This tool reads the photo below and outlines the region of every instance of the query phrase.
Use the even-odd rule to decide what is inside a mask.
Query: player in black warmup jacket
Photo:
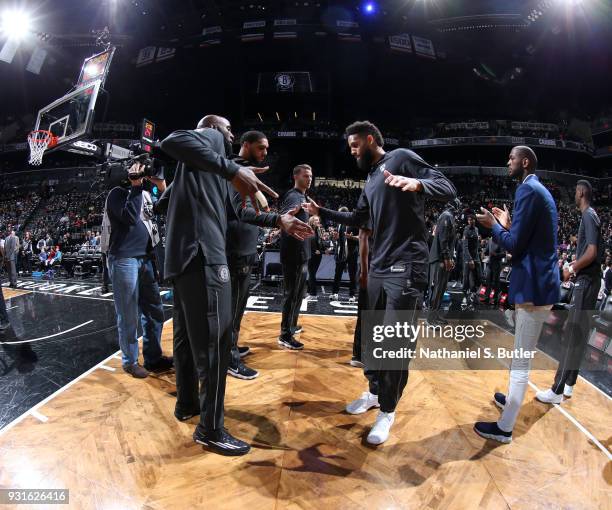
[[[281,330],[278,342],[281,347],[296,350],[303,350],[303,343],[299,342],[293,335],[298,331],[297,323],[307,277],[307,267],[311,254],[310,239],[300,240],[282,232],[280,243],[280,258],[283,270],[283,276],[284,292],[283,297]],[[302,164],[296,166],[293,170],[294,187],[285,194],[281,206],[281,212],[285,213],[294,210],[305,202],[306,198],[305,192],[309,189],[312,182],[312,168],[308,165]],[[302,210],[295,216],[304,222],[308,222],[308,214]]]
[[[224,427],[224,406],[225,386],[232,339],[231,304],[231,287],[226,255],[226,245],[228,189],[226,181],[230,181],[245,200],[248,195],[255,204],[255,192],[262,190],[273,196],[277,195],[255,176],[256,168],[242,167],[227,158],[233,138],[228,120],[218,116],[208,115],[201,120],[196,130],[179,130],[168,136],[162,143],[162,150],[180,162],[173,181],[167,212],[165,277],[173,280],[175,293],[179,298],[188,342],[183,342],[178,352],[174,352],[177,369],[186,379],[184,386],[197,387],[199,378],[199,401],[185,402],[190,407],[184,412],[200,412],[200,421],[194,432],[194,440],[223,455],[243,455],[251,449],[248,444],[232,436]]]
[[[423,291],[427,284],[428,246],[424,212],[425,197],[448,202],[456,197],[456,190],[450,181],[440,172],[428,164],[414,152],[404,149],[397,149],[387,153],[383,149],[383,139],[379,129],[367,120],[347,126],[346,132],[350,149],[360,168],[370,173],[355,210],[350,213],[343,213],[319,207],[313,200],[303,205],[310,215],[318,214],[324,219],[355,226],[364,226],[370,219],[373,232],[372,251],[368,281],[368,310],[386,310],[390,315],[397,310],[412,311],[412,320],[416,322],[416,311],[421,308]],[[395,410],[408,379],[408,359],[401,370],[377,370],[366,365],[365,374],[369,381],[369,391],[347,406],[347,413],[360,414],[371,408],[380,406],[380,411],[367,439],[370,444],[379,444],[387,440],[395,415]]]

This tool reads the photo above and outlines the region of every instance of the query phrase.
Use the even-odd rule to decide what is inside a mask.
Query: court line
[[[347,318],[356,318],[356,315],[340,315],[318,314],[313,314],[305,312],[306,313],[300,313],[301,316],[324,317]],[[258,310],[250,310],[246,309],[244,313],[258,313],[273,314],[277,314],[281,315],[283,312],[268,311]]]
[[[50,338],[58,336],[73,331],[93,322],[95,321],[93,319],[88,321],[67,330],[61,331],[57,333],[50,335],[45,336],[32,339],[24,340],[9,342],[4,341],[0,341],[0,344],[13,345],[26,343],[30,343]]]
[[[99,369],[100,368],[109,371],[113,372],[117,370],[116,369],[112,367],[105,365],[100,365]]]
[[[599,442],[595,436],[591,433],[575,418],[568,412],[562,408],[560,404],[552,404],[554,408],[555,408],[559,411],[569,420],[608,457],[608,460],[612,461],[612,454],[603,444]],[[529,386],[536,391],[541,391],[535,384],[530,381],[528,381]]]
[[[118,350],[77,377],[63,386],[34,406],[25,412],[7,425],[0,429],[0,437],[26,418],[31,415],[32,412],[37,412],[38,409],[62,393],[82,379],[86,377],[102,365],[105,364],[116,356],[121,354],[121,350]],[[162,323],[165,325],[173,319],[171,318]],[[143,339],[140,336],[138,340]]]
[[[35,418],[44,423],[45,423],[48,421],[48,417],[42,414],[37,411],[33,410],[32,412],[31,410],[31,415]]]
[[[610,400],[612,400],[612,397],[607,394],[583,376],[579,374],[578,377],[604,396],[605,397]],[[514,334],[510,331],[505,329],[489,319],[485,319],[488,323],[496,327],[502,331],[511,335]],[[537,350],[550,359],[558,364],[558,361],[544,351],[536,347]]]

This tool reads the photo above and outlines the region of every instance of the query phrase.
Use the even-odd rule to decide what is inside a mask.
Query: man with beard
[[[301,304],[307,275],[307,266],[311,255],[310,240],[299,240],[283,232],[281,236],[280,247],[280,258],[283,270],[284,292],[283,296],[281,330],[278,342],[281,347],[293,350],[302,350],[304,344],[298,341],[293,335],[300,331],[297,324]],[[306,164],[299,164],[293,170],[294,187],[284,195],[281,207],[281,212],[286,213],[295,209],[305,202],[306,198],[305,192],[309,189],[312,182],[312,168]],[[307,213],[302,210],[295,216],[305,223],[308,219]]]
[[[350,124],[346,130],[349,147],[360,169],[369,172],[367,182],[354,211],[343,213],[319,207],[313,200],[303,205],[310,215],[318,214],[324,219],[355,226],[362,227],[370,221],[373,234],[372,251],[368,281],[368,310],[385,310],[385,322],[399,310],[409,311],[414,325],[418,311],[421,307],[423,292],[427,284],[428,235],[424,215],[425,198],[447,201],[456,198],[456,189],[446,177],[409,149],[397,149],[387,153],[383,149],[383,137],[378,128],[368,120]],[[403,359],[401,369],[391,370],[366,365],[365,374],[369,381],[369,389],[359,398],[347,405],[346,410],[351,414],[361,414],[374,407],[381,407],[376,420],[367,438],[370,444],[380,444],[387,440],[395,415],[395,410],[408,379],[408,359]],[[411,343],[409,349],[414,349],[417,344]]]
[[[517,146],[512,149],[507,163],[510,177],[521,181],[515,192],[513,219],[507,209],[493,208],[493,214],[484,208],[477,218],[484,228],[492,229],[493,238],[501,247],[512,255],[512,269],[509,288],[509,301],[515,305],[515,336],[514,351],[526,354],[512,358],[508,394],[494,393],[494,403],[503,410],[501,417],[497,422],[477,422],[474,426],[475,432],[482,437],[504,443],[512,442],[512,431],[517,419],[527,388],[532,353],[535,349],[544,321],[553,304],[558,301],[560,284],[557,263],[557,233],[558,221],[556,205],[550,193],[540,182],[535,174],[537,159],[533,150],[525,146]]]
[[[249,202],[246,208],[240,208],[241,197],[237,191],[230,189],[228,194],[234,201],[228,208],[227,254],[230,273],[232,293],[232,321],[233,338],[230,363],[227,374],[240,379],[254,379],[259,375],[257,371],[245,365],[240,359],[249,353],[249,347],[239,347],[238,343],[241,321],[244,314],[249,294],[251,271],[257,260],[257,241],[260,227],[280,227],[283,231],[301,241],[312,234],[309,226],[293,217],[302,210],[300,205],[282,215],[264,213],[257,215]],[[265,134],[258,131],[247,131],[241,138],[241,147],[239,155],[233,161],[243,166],[261,165],[266,157],[269,144]]]
[[[200,419],[193,436],[195,441],[222,455],[244,455],[251,449],[248,444],[232,436],[224,427],[224,397],[232,340],[231,287],[226,252],[228,187],[224,180],[230,181],[240,194],[244,206],[248,196],[258,213],[259,207],[254,194],[260,190],[276,197],[276,193],[260,181],[254,174],[266,169],[243,167],[227,158],[233,139],[229,120],[215,115],[207,115],[199,122],[196,130],[179,130],[168,136],[162,143],[162,150],[180,162],[175,175],[168,204],[165,267],[165,277],[173,280],[175,294],[179,296],[188,341],[175,346],[174,354],[177,365],[177,374],[182,373],[189,380],[183,386],[198,384],[193,378],[196,371],[200,381],[199,401],[183,402],[191,410],[200,410]]]
[[[447,204],[445,209],[438,218],[429,255],[429,286],[430,294],[427,321],[432,326],[444,325],[449,323],[439,315],[443,296],[446,290],[450,273],[454,266],[454,250],[456,233],[455,222],[455,215],[461,205],[457,198]]]

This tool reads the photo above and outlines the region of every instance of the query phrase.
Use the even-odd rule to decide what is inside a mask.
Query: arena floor
[[[543,353],[538,354],[540,370],[532,371],[530,388],[515,429],[513,444],[500,446],[479,438],[472,430],[474,421],[495,419],[499,412],[490,399],[494,392],[506,389],[507,370],[430,370],[414,365],[389,441],[376,449],[364,440],[376,411],[354,417],[343,412],[345,404],[366,389],[361,370],[349,366],[355,317],[345,313],[302,315],[304,352],[279,350],[276,340],[280,317],[276,312],[254,311],[275,299],[256,298],[244,319],[242,338],[253,349],[247,363],[260,371],[260,377],[249,382],[228,377],[226,427],[253,445],[250,455],[231,459],[207,453],[190,438],[197,418],[182,424],[173,417],[175,384],[173,372],[138,381],[123,373],[116,343],[112,298],[87,283],[71,290],[70,285],[45,289],[24,281],[18,290],[4,289],[15,335],[2,343],[2,418],[0,434],[0,487],[70,489],[70,508],[291,508],[608,508],[612,493],[612,402],[606,394],[581,378],[572,398],[561,406],[547,406],[534,400],[535,391],[550,384],[556,363]],[[495,344],[512,346],[512,335],[491,324],[488,336]],[[172,322],[169,317],[163,331],[163,348],[169,354],[172,348]],[[167,311],[171,316],[171,293],[163,290]],[[25,388],[33,388],[37,380],[38,391],[32,390],[19,402]]]

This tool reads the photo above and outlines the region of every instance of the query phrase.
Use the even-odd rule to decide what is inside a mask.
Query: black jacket
[[[365,187],[354,212],[340,212],[321,208],[321,218],[359,227],[364,226],[370,219],[373,231],[371,273],[390,273],[391,269],[398,270],[403,267],[410,271],[413,282],[421,284],[427,282],[427,263],[428,257],[427,232],[424,216],[425,197],[446,202],[456,197],[456,191],[452,183],[440,172],[428,164],[414,152],[406,149],[397,149],[387,153],[378,161],[369,174]],[[416,193],[405,192],[385,184],[384,169],[394,174],[418,179],[423,186],[423,191]]]
[[[430,249],[429,260],[430,263],[439,262],[445,260],[452,260],[454,256],[455,239],[456,235],[455,219],[452,210],[446,209],[439,215],[436,225],[435,234],[432,239],[432,244]]]
[[[476,263],[480,262],[480,248],[479,231],[475,226],[471,228],[468,224],[464,229],[462,241],[463,245],[463,251],[462,249],[464,263],[475,261]]]
[[[310,238],[301,241],[283,232],[282,231],[280,242],[280,259],[282,264],[301,264],[307,262],[310,258],[311,253],[310,246]],[[296,188],[293,188],[284,195],[280,209],[283,214],[306,202],[306,196]],[[295,215],[299,220],[308,223],[308,213],[302,209]]]
[[[247,207],[243,209],[241,196],[228,181],[229,191],[229,198],[232,205],[228,209],[227,253],[228,261],[230,265],[239,258],[255,255],[257,252],[257,242],[259,234],[259,227],[276,227],[280,215],[273,213],[262,213],[257,215],[249,199],[247,199]],[[252,163],[240,157],[237,157],[232,160],[242,166],[251,166]]]
[[[226,252],[227,210],[229,189],[226,180],[231,180],[239,170],[240,165],[226,158],[223,135],[214,129],[206,128],[195,130],[179,130],[168,136],[161,144],[162,150],[180,162],[177,168],[168,205],[166,227],[165,278],[172,278],[181,274],[193,258],[201,251],[206,265],[227,264]]]

